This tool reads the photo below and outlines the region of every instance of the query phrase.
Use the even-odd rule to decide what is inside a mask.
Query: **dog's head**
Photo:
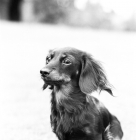
[[[46,59],[46,66],[40,71],[42,79],[44,80],[44,84],[43,89],[45,89],[48,85],[59,87],[69,84],[73,87],[78,87],[83,93],[87,94],[97,90],[105,90],[111,94],[112,96],[112,92],[109,86],[109,84],[102,68],[100,64],[92,58],[92,56],[87,54],[87,53],[80,51],[76,49],[70,48],[64,48],[62,49],[56,49],[49,52],[49,54]]]

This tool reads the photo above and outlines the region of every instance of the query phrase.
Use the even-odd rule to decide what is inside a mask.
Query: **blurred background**
[[[73,26],[80,27],[89,27],[97,29],[103,29],[116,30],[114,29],[129,31],[135,31],[136,29],[136,5],[135,0],[113,0],[60,0],[0,0],[0,19],[11,20],[9,21],[31,22],[38,22],[43,23],[60,24]]]
[[[124,133],[124,137],[123,140],[135,140],[136,124],[136,93],[135,89],[136,85],[136,18],[136,0],[0,0],[0,140],[42,140],[44,139],[57,140],[56,136],[52,133],[50,125],[50,91],[49,89],[42,91],[43,82],[40,77],[40,69],[44,67],[45,63],[45,58],[48,53],[48,50],[55,48],[68,46],[83,50],[93,55],[95,59],[99,60],[102,64],[107,74],[108,79],[113,86],[112,88],[115,97],[110,96],[107,92],[101,92],[101,94],[95,93],[93,95],[103,102],[108,109],[120,119]]]

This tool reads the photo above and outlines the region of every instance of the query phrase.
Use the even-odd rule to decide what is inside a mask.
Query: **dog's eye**
[[[47,57],[46,60],[46,64],[48,64],[51,60],[52,58],[51,57]]]
[[[71,63],[71,61],[70,60],[66,58],[67,59],[65,59],[61,62],[66,65],[70,65]]]

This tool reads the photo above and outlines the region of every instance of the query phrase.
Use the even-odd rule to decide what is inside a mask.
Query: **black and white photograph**
[[[136,0],[0,0],[0,140],[135,140],[136,126]]]

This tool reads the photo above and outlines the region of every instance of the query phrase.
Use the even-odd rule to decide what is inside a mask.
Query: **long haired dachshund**
[[[103,70],[101,66],[97,61],[93,59],[91,55],[76,49],[72,48],[64,48],[62,49],[57,49],[50,51],[46,59],[46,66],[40,71],[42,79],[43,79],[44,83],[43,89],[46,89],[48,85],[52,91],[51,106],[51,114],[50,118],[51,120],[51,124],[53,131],[57,136],[59,140],[121,140],[123,135],[123,134],[119,120],[107,110],[103,104],[98,100],[90,95],[92,92],[97,91],[105,90],[112,95],[112,90],[111,92],[110,86]]]

